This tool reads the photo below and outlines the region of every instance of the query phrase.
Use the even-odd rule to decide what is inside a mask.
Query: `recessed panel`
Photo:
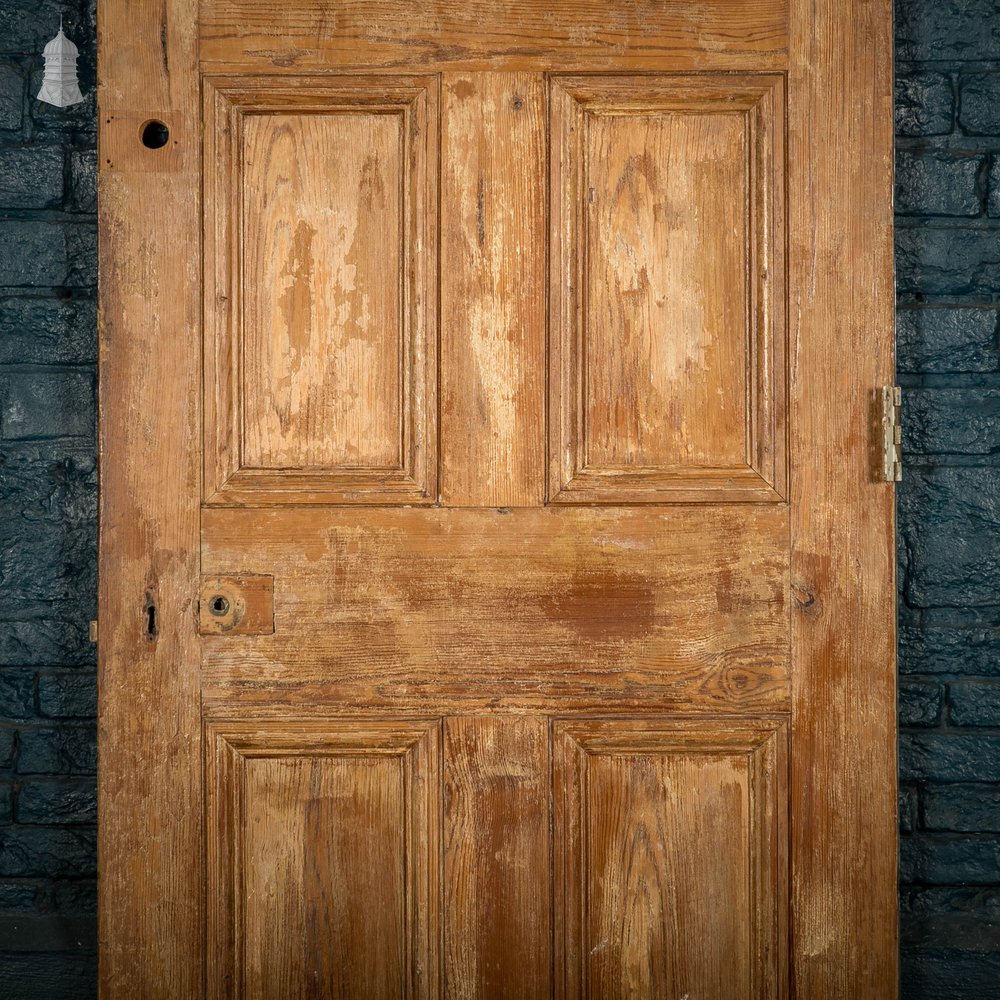
[[[557,968],[566,995],[612,997],[784,997],[783,944],[787,916],[784,889],[783,727],[779,723],[755,722],[679,723],[623,720],[603,722],[559,722],[555,726],[554,769],[557,927],[563,928]]]
[[[402,237],[403,227],[401,188],[404,113],[385,114],[332,112],[324,114],[249,114],[243,120],[241,206],[242,233],[242,384],[243,416],[242,467],[251,469],[348,468],[399,470],[403,464],[401,432]]]
[[[333,723],[210,726],[210,766],[213,776],[209,816],[209,927],[212,995],[253,998],[335,996],[435,996],[436,960],[430,949],[435,927],[436,852],[435,783],[438,738],[434,725],[415,723]]]
[[[560,502],[661,502],[671,500],[780,499],[784,490],[784,397],[781,78],[705,77],[556,78],[552,85],[552,356],[550,366],[550,499]]]
[[[649,469],[714,465],[738,466],[746,463],[747,343],[742,333],[746,322],[747,279],[746,266],[747,120],[742,112],[727,113],[593,114],[586,130],[587,207],[584,222],[587,257],[584,275],[585,313],[581,356],[584,399],[582,456],[586,469]]]
[[[288,981],[304,986],[311,981],[323,985],[325,995],[339,995],[350,982],[365,987],[365,995],[390,995],[402,980],[405,965],[404,856],[404,802],[402,774],[398,759],[260,759],[248,761],[244,772],[244,795],[253,817],[243,831],[242,894],[245,907],[243,972],[252,997],[288,996]],[[274,941],[273,930],[282,927],[282,940]]]
[[[388,81],[299,79],[283,81],[215,80],[206,89],[206,463],[206,499],[210,502],[429,502],[435,494],[436,238],[435,151],[436,82],[398,78]]]

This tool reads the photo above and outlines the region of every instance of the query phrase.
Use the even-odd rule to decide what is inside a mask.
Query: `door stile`
[[[103,997],[193,997],[203,994],[203,861],[199,649],[195,606],[199,573],[201,265],[200,240],[200,134],[198,106],[197,0],[102,0],[99,6],[99,80],[100,412],[99,749],[100,992]],[[144,123],[160,120],[171,130],[167,146],[150,150],[140,140]]]
[[[871,418],[881,386],[893,381],[892,154],[892,7],[886,0],[846,5],[836,0],[793,0],[790,11],[790,273],[792,518],[792,718],[791,833],[794,995],[801,998],[895,997],[897,985],[894,500],[893,486],[882,481],[876,422]]]

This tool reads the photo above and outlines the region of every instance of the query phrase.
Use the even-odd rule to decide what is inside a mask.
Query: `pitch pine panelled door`
[[[881,481],[875,401],[892,376],[890,217],[890,5],[887,0],[423,0],[102,0],[100,5],[101,211],[101,984],[105,998],[791,998],[895,996],[892,487]]]

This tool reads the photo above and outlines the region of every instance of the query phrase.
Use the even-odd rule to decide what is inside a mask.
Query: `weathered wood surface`
[[[643,720],[557,721],[553,732],[553,840],[556,911],[556,996],[649,997],[681,996],[779,998],[787,997],[787,916],[780,902],[787,892],[786,809],[787,733],[782,721],[717,719],[709,721]]]
[[[472,997],[575,995],[894,996],[895,984],[892,488],[878,481],[872,401],[891,374],[889,3],[780,0],[457,2],[211,0],[101,3],[102,172],[101,981],[105,997],[382,995]],[[273,578],[273,634],[198,634],[202,582]],[[158,161],[131,125],[160,116],[174,137]]]
[[[847,8],[836,0],[798,0],[792,5],[789,125],[791,378],[792,550],[793,762],[791,796],[795,990],[802,997],[896,996],[898,972],[896,870],[897,852],[896,788],[894,490],[882,481],[875,404],[882,386],[893,381],[892,152],[892,9],[888,0],[868,0]]]
[[[215,573],[228,566],[275,575],[275,634],[247,642],[238,637],[204,637],[205,695],[298,703],[321,700],[331,705],[447,710],[447,705],[514,706],[557,710],[604,705],[663,711],[788,709],[787,508],[733,506],[652,511],[591,509],[437,510],[205,510],[203,570]]]
[[[544,500],[544,388],[546,328],[544,163],[546,154],[545,83],[538,74],[448,73],[443,77],[443,148],[449,152],[442,165],[441,502],[455,506],[536,506]]]
[[[444,848],[445,994],[446,998],[517,997],[526,1000],[545,1000],[552,996],[551,911],[549,809],[550,765],[548,720],[541,718],[491,716],[449,718],[444,725]]]
[[[258,71],[292,73],[327,67],[438,68],[521,71],[657,69],[661,71],[707,69],[779,68],[786,57],[788,0],[637,0],[611,5],[600,0],[501,0],[434,0],[418,3],[347,0],[333,5],[323,0],[204,0],[201,15],[201,58],[210,69],[253,68]]]
[[[99,176],[100,335],[99,750],[99,977],[102,997],[189,998],[201,993],[203,908],[199,656],[195,622],[199,567],[200,365],[200,159],[196,57],[196,4],[189,0],[127,3],[103,0],[99,20],[99,96],[102,151],[108,119],[163,117],[181,143],[165,148],[164,170],[151,169],[151,152],[140,144],[138,127],[128,133],[135,154],[101,158]]]

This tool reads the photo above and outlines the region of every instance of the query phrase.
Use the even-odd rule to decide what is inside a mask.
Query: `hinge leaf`
[[[902,478],[901,415],[901,389],[897,386],[883,386],[882,391],[883,468],[883,478],[889,482],[899,482]]]

